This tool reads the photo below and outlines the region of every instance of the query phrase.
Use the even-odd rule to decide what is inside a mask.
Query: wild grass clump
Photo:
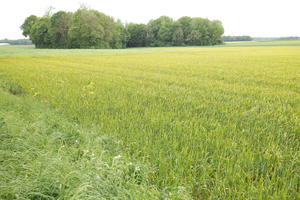
[[[3,78],[5,77],[0,76],[0,87],[1,89],[6,91],[14,95],[23,95],[24,93],[24,91],[22,87],[16,83],[7,79]]]

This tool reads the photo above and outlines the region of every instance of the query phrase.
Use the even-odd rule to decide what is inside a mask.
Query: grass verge
[[[129,159],[123,154],[122,143],[96,130],[86,129],[77,124],[70,121],[45,104],[25,95],[15,95],[21,93],[20,87],[2,79],[0,93],[0,199],[30,199],[34,200],[59,199],[173,199],[188,199],[183,190],[168,190],[160,191],[148,183],[147,178],[152,172],[151,168],[135,161]]]

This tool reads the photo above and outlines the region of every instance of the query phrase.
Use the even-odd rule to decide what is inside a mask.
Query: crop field
[[[119,142],[118,152],[110,154],[116,158],[142,163],[135,174],[136,184],[133,188],[142,192],[150,188],[154,195],[147,196],[127,196],[128,199],[259,199],[299,199],[300,159],[299,149],[300,139],[300,42],[296,41],[280,42],[262,42],[242,43],[211,47],[140,48],[121,50],[41,50],[23,46],[13,46],[0,47],[0,78],[10,81],[24,95],[49,106],[70,121],[93,131],[90,137],[108,136]],[[97,144],[85,143],[84,147],[96,152],[101,157]],[[78,168],[91,164],[84,156],[78,158],[82,164]],[[4,173],[0,166],[0,181],[9,171],[9,166]],[[12,187],[1,183],[0,191]],[[0,94],[0,98],[5,98],[5,94]]]

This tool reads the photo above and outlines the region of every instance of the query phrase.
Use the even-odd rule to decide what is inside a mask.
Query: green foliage
[[[223,42],[222,36],[224,32],[224,29],[222,25],[222,22],[218,20],[215,20],[211,22],[210,21],[208,30],[209,32],[209,37],[210,43],[211,45],[215,45],[222,44]]]
[[[204,45],[214,45],[222,43],[222,37],[224,30],[220,21],[211,21],[207,19],[197,18],[183,17],[176,21],[171,18],[166,16],[162,16],[155,20],[151,20],[147,25],[130,23],[125,26],[120,21],[116,21],[112,18],[95,10],[89,9],[82,7],[74,13],[70,13],[62,11],[57,12],[52,15],[50,11],[44,17],[39,18],[33,15],[27,18],[21,27],[24,36],[28,36],[38,48],[92,48],[103,49],[110,48],[117,49],[129,47],[164,46]]]
[[[111,43],[113,40],[113,35],[116,27],[112,18],[105,15],[95,10],[79,9],[73,15],[72,28],[71,26],[70,33],[71,47],[74,48],[111,48]]]
[[[30,38],[35,45],[39,48],[47,48],[52,47],[51,37],[50,30],[51,23],[50,22],[50,17],[44,16],[46,17],[39,18],[33,26],[32,26],[30,34]]]
[[[157,37],[158,41],[162,43],[167,46],[170,46],[172,41],[173,27],[173,19],[170,19],[172,18],[165,16],[163,16],[153,21],[157,21],[157,22],[159,25],[159,29],[157,35]]]
[[[72,24],[72,13],[68,13],[63,11],[59,11],[51,16],[50,26],[51,42],[53,48],[68,48],[69,44],[69,37],[68,32]]]
[[[145,46],[169,46],[202,45],[213,45],[222,44],[222,36],[224,32],[223,26],[220,21],[211,21],[207,19],[199,18],[182,17],[176,21],[166,16],[163,16],[157,19],[152,20],[147,24],[146,29],[146,42]],[[141,38],[144,35],[142,30],[137,31],[138,25],[134,24],[129,24],[129,33],[132,32],[132,39],[129,39],[130,45],[128,46],[140,46],[139,39],[143,39],[136,36],[138,32]],[[135,33],[133,30],[135,27]]]
[[[23,32],[22,34],[26,37],[31,35],[31,31],[34,24],[37,22],[38,18],[38,17],[34,15],[30,15],[32,16],[27,17],[24,22],[21,26],[22,27],[20,27]]]
[[[161,16],[160,18],[153,20],[150,21],[147,26],[147,36],[148,36],[147,40],[150,46],[170,46],[172,45],[173,29],[173,19],[172,19],[169,17],[165,16]]]
[[[224,42],[235,41],[252,41],[252,38],[249,36],[223,36],[223,40]]]
[[[188,40],[188,36],[191,32],[191,24],[192,18],[190,17],[185,16],[180,18],[176,21],[179,23],[180,23],[183,33],[184,37],[184,41],[187,42]]]
[[[184,33],[180,23],[179,22],[175,22],[173,26],[172,44],[175,46],[180,46],[184,45]]]
[[[128,34],[128,38],[129,36],[127,43],[127,47],[145,47],[147,44],[147,26],[144,24],[138,24],[130,23],[126,25],[126,30]]]
[[[188,36],[188,44],[193,45],[210,45],[210,43],[209,39],[210,39],[208,30],[210,21],[208,19],[200,18],[193,18],[191,22],[191,32]]]
[[[40,18],[33,16],[27,18],[21,27],[23,31],[24,36],[28,36],[38,48],[122,48],[126,47],[127,34],[123,25],[120,21],[115,22],[113,18],[97,11],[84,8],[80,8],[74,13],[60,11],[51,15],[50,14]]]
[[[128,33],[126,29],[121,22],[121,21],[118,20],[114,25],[115,26],[113,30],[113,36],[111,44],[110,43],[111,48],[115,49],[119,49],[126,48],[128,37]]]

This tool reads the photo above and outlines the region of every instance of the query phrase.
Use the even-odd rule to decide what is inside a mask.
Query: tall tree
[[[51,38],[50,31],[49,33],[50,25],[50,17],[45,16],[45,17],[40,18],[33,24],[30,35],[30,38],[35,45],[39,48],[47,48],[52,47]]]
[[[193,18],[191,22],[191,32],[188,36],[188,44],[193,45],[210,45],[210,40],[209,33],[208,28],[209,30],[209,21],[208,19],[200,18]]]
[[[211,44],[214,45],[218,44],[222,44],[223,40],[222,41],[222,36],[224,33],[224,29],[222,25],[221,21],[215,20],[211,22],[210,21],[209,31],[208,29],[210,36]]]
[[[129,47],[141,47],[146,46],[147,38],[147,26],[144,24],[137,24],[131,23],[126,25],[126,29],[128,34],[128,38],[127,45]]]
[[[69,42],[68,33],[71,26],[72,14],[73,13],[68,13],[63,11],[59,11],[51,16],[50,25],[50,30],[52,45],[55,48],[67,48],[69,44]]]
[[[183,32],[181,24],[179,22],[175,22],[173,26],[172,44],[175,46],[180,46],[184,45],[184,32]]]
[[[79,9],[73,14],[72,19],[72,25],[69,32],[70,36],[71,46],[73,48],[111,48],[110,44],[113,40],[113,36],[114,22],[112,18],[105,15],[95,10]]]
[[[191,24],[192,18],[190,17],[185,16],[180,18],[176,21],[179,23],[180,23],[181,27],[183,32],[184,42],[187,43],[189,34],[191,33]]]
[[[119,19],[114,25],[116,25],[115,26],[113,30],[113,38],[110,46],[115,49],[126,48],[126,44],[128,39],[128,34],[124,26]]]
[[[20,27],[23,32],[21,33],[26,37],[31,35],[31,33],[33,25],[37,22],[38,18],[38,17],[34,15],[30,15],[32,16],[27,17],[24,22],[21,26],[22,27]]]
[[[172,18],[166,16],[162,16],[157,19],[153,20],[151,20],[148,24],[148,38],[150,42],[150,46],[170,46],[172,42],[173,30],[173,23],[174,23]]]

